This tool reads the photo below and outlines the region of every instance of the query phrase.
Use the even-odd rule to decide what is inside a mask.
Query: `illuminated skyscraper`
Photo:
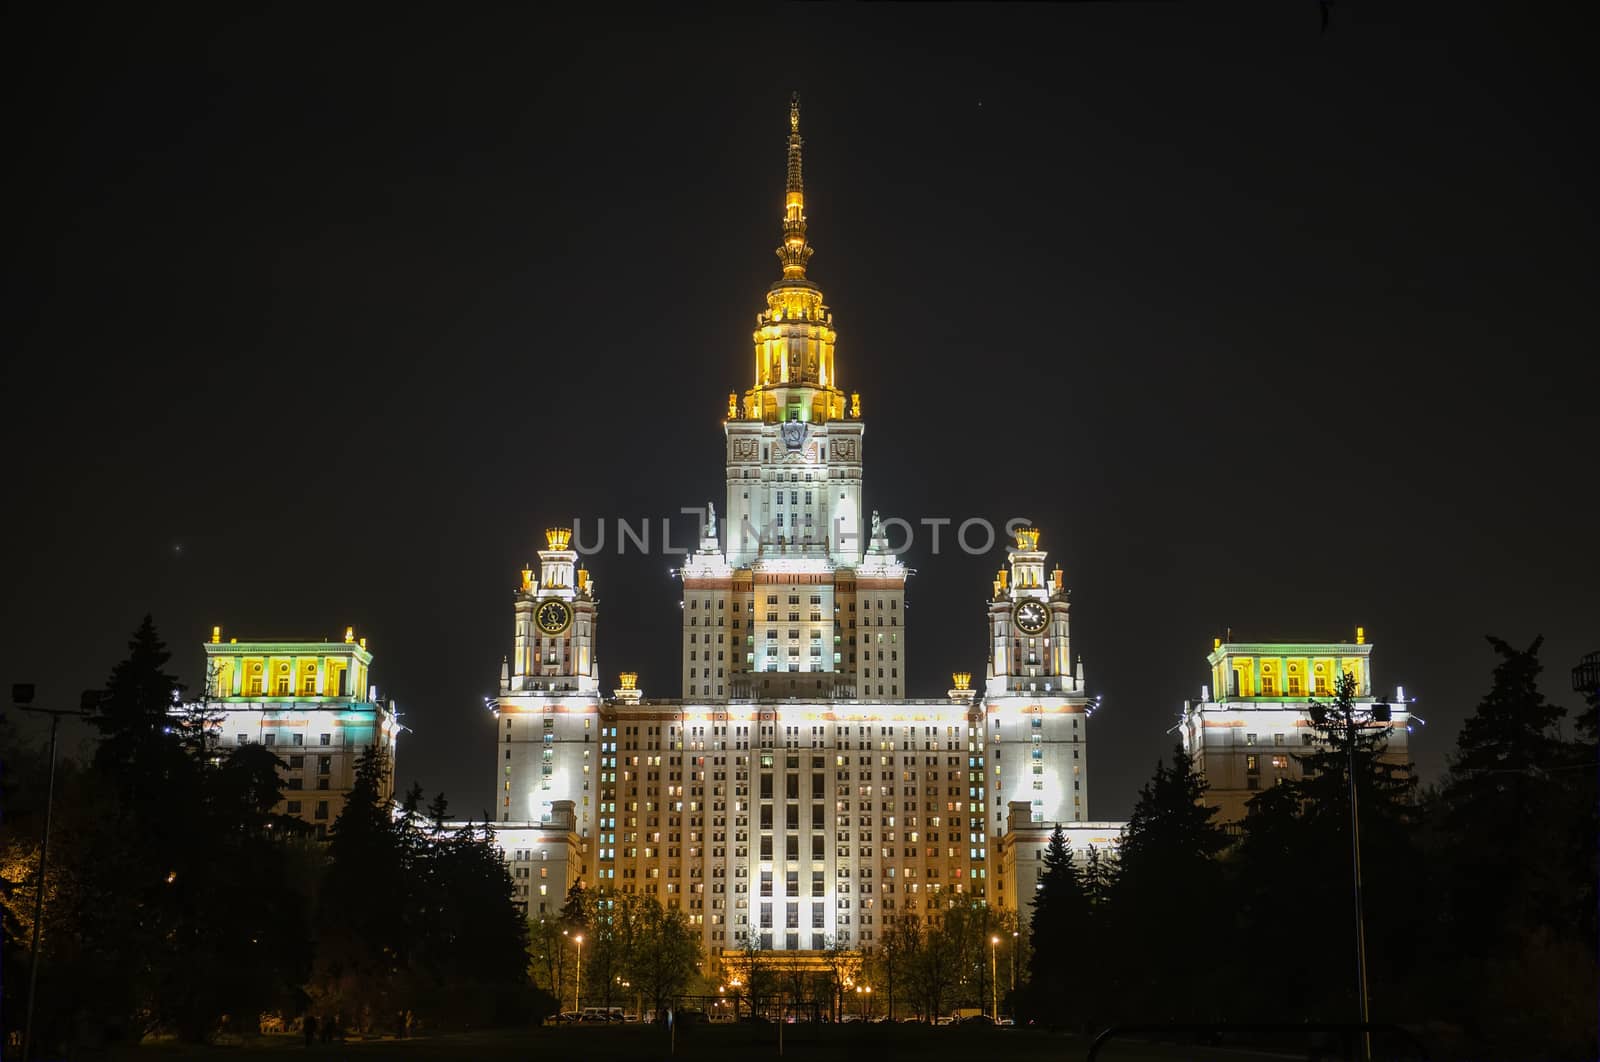
[[[789,111],[780,275],[756,319],[752,386],[728,394],[724,424],[727,498],[720,523],[709,505],[697,549],[683,563],[681,698],[647,700],[630,673],[606,696],[596,657],[598,599],[563,530],[550,530],[538,571],[525,570],[514,600],[515,639],[496,700],[499,836],[530,917],[558,912],[569,883],[650,895],[685,913],[712,953],[750,940],[784,951],[870,946],[894,916],[934,917],[952,897],[1016,906],[1017,898],[1000,894],[992,844],[1015,823],[1036,835],[1058,821],[1113,837],[1118,825],[1087,822],[1088,715],[1082,665],[1070,652],[1068,593],[1061,568],[1051,568],[1038,529],[1020,528],[987,604],[989,662],[980,684],[959,672],[944,698],[907,698],[906,574],[863,495],[864,423],[860,394],[846,390],[833,317],[810,277],[798,102]]]

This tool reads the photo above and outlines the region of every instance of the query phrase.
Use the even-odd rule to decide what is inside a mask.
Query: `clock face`
[[[1037,635],[1047,627],[1049,619],[1049,610],[1039,601],[1030,599],[1019,604],[1015,609],[1014,618],[1019,629],[1030,635]]]
[[[559,635],[572,624],[573,614],[571,607],[561,600],[552,598],[542,602],[535,614],[536,623],[542,632],[548,635]]]

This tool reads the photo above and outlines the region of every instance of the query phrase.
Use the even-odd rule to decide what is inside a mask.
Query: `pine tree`
[[[1563,932],[1573,927],[1571,904],[1564,903],[1565,883],[1559,872],[1564,841],[1560,834],[1564,795],[1561,769],[1576,761],[1555,730],[1566,711],[1547,701],[1539,687],[1541,637],[1521,651],[1492,636],[1488,640],[1499,657],[1491,689],[1462,727],[1442,791],[1443,824],[1456,841],[1454,915],[1462,927],[1474,926],[1473,938],[1487,943],[1492,934],[1483,932],[1489,926],[1515,935],[1540,925]]]
[[[171,656],[149,615],[145,616],[128,643],[129,657],[114,667],[103,691],[98,696],[91,722],[102,734],[94,756],[94,766],[115,780],[124,803],[155,820],[159,812],[158,805],[169,807],[193,794],[174,789],[191,781],[189,767],[176,733],[171,714],[183,688],[176,678],[164,670]]]
[[[316,962],[312,994],[323,1015],[341,1014],[347,1022],[365,1024],[375,1017],[394,1013],[396,981],[416,943],[406,935],[413,922],[408,916],[410,878],[399,833],[383,797],[389,770],[385,749],[373,745],[358,760],[353,788],[329,833],[328,864],[319,895]]]
[[[1224,829],[1213,820],[1218,809],[1205,803],[1206,784],[1181,746],[1174,746],[1170,765],[1158,761],[1153,778],[1142,787],[1120,844],[1105,940],[1117,940],[1120,946],[1107,959],[1117,990],[1106,1002],[1130,1007],[1130,1014],[1169,1020],[1198,1020],[1211,1015],[1195,1011],[1196,995],[1184,989],[1206,974],[1198,951],[1187,941],[1170,933],[1170,914],[1177,909],[1211,910],[1221,901],[1219,854],[1230,844]]]
[[[1595,1057],[1593,1002],[1595,993],[1593,761],[1558,734],[1565,710],[1547,700],[1539,687],[1541,637],[1522,650],[1492,636],[1487,639],[1498,658],[1490,689],[1463,726],[1436,803],[1436,950],[1450,958],[1441,969],[1447,988],[1440,994],[1472,1036],[1493,1052]]]
[[[1062,1002],[1076,998],[1066,958],[1078,951],[1088,920],[1088,907],[1080,875],[1064,832],[1058,823],[1052,832],[1044,853],[1044,867],[1032,903],[1030,934],[1032,949],[1029,966],[1028,1007],[1035,1019],[1054,1024],[1075,1017]]]
[[[1204,799],[1208,786],[1180,745],[1174,748],[1171,768],[1158,762],[1153,779],[1142,787],[1119,848],[1118,863],[1123,875],[1143,875],[1157,881],[1159,874],[1147,872],[1147,867],[1189,870],[1208,866],[1229,844],[1225,830],[1213,820],[1219,808],[1205,804]]]
[[[1110,856],[1102,856],[1099,849],[1093,845],[1088,845],[1086,852],[1085,864],[1081,876],[1081,880],[1086,902],[1091,912],[1104,906],[1108,900],[1115,881],[1115,859]]]

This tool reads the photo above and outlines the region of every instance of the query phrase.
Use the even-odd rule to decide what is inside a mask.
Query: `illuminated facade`
[[[284,763],[285,792],[276,810],[305,822],[320,840],[338,816],[354,784],[356,764],[364,750],[377,744],[387,752],[391,769],[384,798],[392,796],[393,767],[399,730],[392,702],[384,703],[368,681],[372,657],[363,638],[358,640],[349,628],[342,642],[222,642],[220,627],[215,629],[205,648],[210,709],[219,715],[218,748],[223,751],[253,742],[273,749]]]
[[[1200,702],[1185,702],[1181,727],[1184,748],[1209,785],[1206,802],[1219,807],[1218,822],[1236,822],[1244,817],[1248,800],[1282,780],[1302,778],[1301,766],[1294,755],[1316,742],[1308,707],[1314,702],[1331,702],[1340,674],[1350,674],[1356,682],[1356,705],[1369,706],[1377,701],[1371,665],[1372,645],[1366,641],[1364,629],[1357,628],[1354,643],[1248,643],[1216,640],[1207,659],[1211,669],[1211,684],[1202,688]],[[1409,713],[1402,688],[1397,688],[1384,758],[1398,764],[1408,764]]]
[[[1013,828],[1087,823],[1088,698],[1081,663],[1071,655],[1068,590],[1033,529],[1019,529],[987,604],[989,662],[978,686],[963,672],[941,699],[907,697],[906,574],[862,496],[864,423],[859,395],[843,390],[833,318],[806,269],[812,250],[807,240],[798,105],[790,108],[780,270],[756,322],[752,387],[728,394],[724,421],[726,496],[721,529],[710,505],[697,549],[683,563],[681,698],[647,700],[630,673],[608,694],[599,688],[594,582],[578,567],[565,530],[550,530],[537,573],[526,569],[514,598],[515,638],[494,700],[499,837],[530,918],[555,914],[571,882],[654,896],[686,914],[712,953],[750,939],[782,951],[871,946],[894,915],[934,916],[946,898],[965,895],[1003,904],[993,846]]]

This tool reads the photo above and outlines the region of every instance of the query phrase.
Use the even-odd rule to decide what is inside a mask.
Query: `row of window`
[[[306,735],[300,732],[292,732],[287,735],[288,739],[286,744],[292,747],[298,747],[306,744]],[[278,734],[273,731],[266,731],[262,737],[262,743],[267,746],[278,746]],[[318,745],[327,747],[333,745],[330,733],[321,733],[319,737]],[[249,735],[245,733],[238,733],[236,737],[236,744],[241,746],[250,743]]]

